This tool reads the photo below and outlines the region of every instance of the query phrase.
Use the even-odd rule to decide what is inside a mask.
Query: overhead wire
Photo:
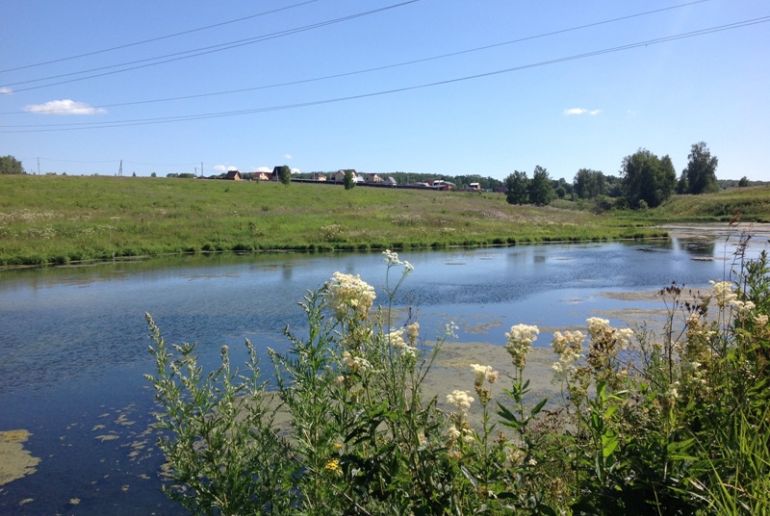
[[[419,2],[420,0],[406,0],[393,4],[391,4],[378,8],[293,28],[208,46],[115,64],[101,66],[83,70],[47,76],[34,79],[3,83],[0,87],[13,87],[14,93],[46,88],[52,86],[81,81],[159,65],[241,47],[309,31],[324,27],[383,12]],[[126,67],[94,74],[33,86],[18,88],[14,86],[73,76],[101,70],[106,70],[126,66]]]
[[[301,2],[253,14],[227,20],[203,26],[154,37],[101,49],[86,52],[78,54],[4,69],[0,69],[0,73],[4,73],[68,61],[141,45],[173,38],[227,25],[273,14],[314,3],[320,0],[306,0]]]
[[[696,0],[674,5],[601,20],[585,24],[540,33],[466,49],[420,58],[350,71],[324,75],[321,76],[240,88],[161,98],[103,104],[93,107],[98,109],[167,102],[234,94],[318,82],[331,79],[347,77],[428,62],[487,50],[586,29],[612,23],[665,12],[711,1],[712,0]],[[19,112],[5,112],[0,114],[22,114]]]
[[[725,24],[626,44],[552,59],[475,74],[462,76],[448,79],[353,95],[287,104],[254,108],[196,114],[123,120],[108,122],[79,122],[56,124],[38,124],[0,125],[4,129],[12,128],[21,130],[12,131],[2,130],[1,133],[21,133],[66,131],[149,125],[238,116],[322,105],[387,95],[479,79],[576,60],[584,59],[644,47],[747,27],[770,22],[770,16],[762,16]]]

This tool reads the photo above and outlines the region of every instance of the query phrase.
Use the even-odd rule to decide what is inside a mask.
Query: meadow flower
[[[458,338],[457,331],[459,330],[459,326],[453,321],[449,321],[451,322],[446,323],[444,331],[446,338]]]
[[[406,326],[406,332],[411,345],[414,345],[416,341],[419,336],[419,331],[420,327],[419,322],[416,321]]]
[[[324,470],[339,476],[342,472],[342,470],[339,459],[333,458],[326,462],[324,466]]]
[[[469,364],[474,373],[475,377],[474,383],[477,386],[481,385],[485,380],[490,383],[494,383],[498,377],[498,372],[493,370],[491,366],[486,366],[478,364]]]
[[[456,427],[453,423],[447,430],[447,435],[450,440],[451,441],[455,441],[460,438],[462,434],[461,433]]]
[[[446,395],[446,399],[448,403],[456,407],[459,411],[464,412],[468,411],[474,399],[468,391],[458,390],[453,390],[452,393]]]
[[[360,319],[365,319],[374,302],[376,295],[373,287],[361,279],[359,275],[352,275],[339,272],[335,272],[332,277],[326,284],[327,293],[326,297],[337,318],[341,320],[346,318],[350,315]]]
[[[733,283],[728,281],[721,281],[719,282],[709,281],[712,286],[713,295],[715,298],[720,309],[724,309],[730,303],[737,298],[737,296],[733,289],[734,287]]]
[[[523,368],[526,362],[526,356],[532,344],[537,338],[539,334],[538,326],[522,324],[518,324],[511,327],[510,331],[505,334],[507,340],[506,349],[511,357],[514,365],[519,369]]]
[[[759,314],[754,317],[754,322],[758,325],[762,326],[766,326],[768,323],[768,315],[764,314]]]
[[[737,311],[740,316],[743,316],[755,309],[755,304],[751,301],[743,301],[736,299],[732,299],[729,303],[731,307]]]
[[[364,372],[372,369],[372,365],[369,361],[362,357],[352,355],[349,351],[344,351],[342,357],[343,362],[354,372]]]
[[[605,332],[610,331],[609,320],[595,317],[591,317],[586,320],[587,325],[589,333],[593,339],[601,336]]]
[[[407,345],[403,337],[404,331],[403,329],[399,329],[389,333],[387,336],[387,339],[391,346],[397,349],[403,349],[407,347]]]
[[[414,268],[413,265],[409,262],[405,260],[401,260],[396,252],[386,249],[383,253],[384,258],[386,263],[390,266],[400,265],[404,267],[405,273],[413,272]]]

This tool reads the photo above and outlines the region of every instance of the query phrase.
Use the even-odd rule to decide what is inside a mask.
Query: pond
[[[261,350],[287,348],[281,331],[287,325],[301,334],[305,320],[297,303],[306,291],[317,288],[336,271],[356,273],[375,286],[381,302],[386,267],[380,254],[307,256],[287,254],[255,257],[194,257],[65,268],[0,272],[0,431],[25,430],[30,433],[23,447],[40,461],[25,477],[0,485],[0,513],[173,514],[182,511],[160,493],[159,469],[163,461],[152,445],[154,438],[148,430],[153,395],[142,375],[153,372],[144,314],[150,311],[168,342],[194,341],[204,366],[214,368],[223,344],[231,346],[235,365],[244,359],[242,341],[248,338]],[[698,230],[665,241],[536,246],[402,253],[415,267],[395,299],[398,309],[412,307],[426,338],[440,336],[447,321],[458,324],[458,341],[502,345],[507,328],[522,321],[542,327],[538,345],[548,346],[554,328],[581,327],[588,316],[603,316],[622,326],[659,316],[662,303],[651,294],[674,281],[694,287],[707,287],[708,281],[730,277],[736,236]],[[754,256],[767,242],[767,233],[754,239],[749,253]]]

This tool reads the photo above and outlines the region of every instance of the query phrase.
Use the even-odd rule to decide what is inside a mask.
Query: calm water
[[[214,367],[222,344],[230,344],[236,364],[243,356],[241,343],[248,337],[260,348],[286,349],[281,333],[285,324],[301,332],[304,322],[297,302],[306,290],[318,288],[334,271],[357,273],[381,291],[386,270],[380,254],[313,257],[295,256],[194,258],[64,269],[0,272],[0,430],[26,428],[33,434],[25,447],[42,460],[35,474],[0,487],[0,513],[171,514],[181,511],[160,494],[157,472],[162,460],[152,448],[153,437],[146,432],[153,396],[141,375],[153,371],[143,313],[151,312],[169,342],[195,341],[205,366]],[[628,308],[656,309],[662,306],[658,301],[620,301],[612,293],[655,290],[674,281],[697,287],[730,274],[732,243],[721,237],[710,240],[675,239],[656,243],[530,246],[466,251],[402,253],[416,266],[397,299],[399,306],[414,306],[425,337],[440,335],[445,323],[453,319],[459,326],[459,341],[481,341],[502,344],[507,327],[523,321],[544,327],[539,343],[548,345],[550,328],[581,325],[586,318]]]

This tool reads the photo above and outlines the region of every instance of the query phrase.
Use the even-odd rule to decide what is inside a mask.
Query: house
[[[253,179],[257,181],[269,181],[271,178],[271,174],[263,171],[253,172]]]
[[[481,191],[480,183],[476,182],[471,182],[473,183],[469,183],[467,189],[470,191]]]
[[[340,169],[333,175],[333,179],[335,183],[343,183],[345,178],[345,172],[349,170],[352,174],[353,181],[357,183],[362,181],[357,179],[359,177],[355,170],[356,169]]]
[[[322,182],[326,182],[327,180],[327,175],[323,173],[318,172],[312,174],[311,179],[315,181]]]
[[[366,182],[370,183],[379,184],[383,183],[384,179],[376,173],[371,173],[373,174],[367,174],[366,177]]]
[[[397,180],[392,176],[388,176],[385,181],[389,186],[397,186]]]
[[[228,180],[241,181],[242,179],[239,171],[237,170],[230,170],[232,171],[228,171],[224,179]]]
[[[431,187],[438,190],[455,190],[455,184],[451,182],[443,180],[433,180]]]

